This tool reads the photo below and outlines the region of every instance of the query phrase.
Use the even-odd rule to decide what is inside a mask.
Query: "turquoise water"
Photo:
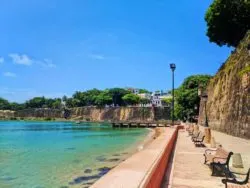
[[[46,188],[87,187],[108,171],[110,166],[111,168],[128,156],[132,148],[148,134],[148,130],[144,129],[114,129],[108,124],[90,123],[76,124],[68,122],[42,122],[2,121],[0,124],[0,188]]]

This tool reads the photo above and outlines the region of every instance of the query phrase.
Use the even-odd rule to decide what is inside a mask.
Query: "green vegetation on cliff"
[[[186,120],[198,115],[199,111],[199,107],[200,99],[198,95],[198,89],[199,85],[201,85],[205,88],[209,82],[209,81],[211,77],[210,75],[194,75],[186,78],[180,87],[175,90],[176,101],[175,106],[175,117],[178,119]]]
[[[207,35],[212,43],[213,41],[220,46],[225,45],[232,46],[236,47],[243,38],[248,30],[250,29],[250,0],[214,0],[208,9],[206,13],[205,18],[208,27],[207,30]]]
[[[122,97],[122,100],[128,105],[135,105],[139,103],[140,101],[140,97],[137,95],[130,93],[125,95]]]
[[[9,101],[4,99],[0,97],[0,110],[20,110],[24,109],[24,104],[19,104],[15,102],[9,102]]]
[[[63,103],[68,108],[88,106],[102,106],[114,104],[116,106],[122,106],[140,104],[138,103],[144,104],[149,102],[144,100],[140,100],[140,97],[131,93],[129,90],[121,88],[113,88],[102,90],[94,89],[89,90],[85,91],[76,91],[71,97],[63,96],[61,100],[61,98],[54,98],[56,99],[41,97],[35,97],[21,104],[17,103],[12,103],[0,97],[0,110],[13,110],[15,111],[30,108],[46,108],[59,109],[63,107]],[[148,92],[148,90],[144,89],[139,89],[140,92]]]

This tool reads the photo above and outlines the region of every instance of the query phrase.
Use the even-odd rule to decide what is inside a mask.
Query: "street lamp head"
[[[176,65],[173,63],[172,64],[171,62],[170,67],[173,72],[176,68]]]

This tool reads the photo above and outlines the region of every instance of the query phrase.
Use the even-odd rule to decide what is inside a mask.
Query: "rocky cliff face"
[[[14,117],[14,113],[16,113],[14,111],[6,110],[0,110],[0,119],[9,119]]]
[[[170,119],[170,109],[168,108],[136,107],[123,107],[107,108],[85,107],[75,108],[69,109],[69,118],[74,120],[78,120],[101,121],[106,121],[110,120],[117,121],[142,121],[162,120],[166,120]],[[61,110],[51,109],[41,108],[43,109],[28,109],[16,112],[15,115],[16,117],[31,118],[64,118],[65,111]]]
[[[89,119],[93,121],[113,120],[117,120],[121,121],[128,120],[142,120],[140,119],[149,120],[153,120],[154,118],[154,114],[152,109],[150,108],[129,107],[106,108],[100,108],[87,107],[83,108],[77,108],[71,109],[71,116],[74,120],[74,118],[85,119]]]
[[[42,108],[38,108],[36,109],[28,109],[22,110],[15,112],[15,117],[30,118],[64,118],[64,114],[63,110],[56,109]]]
[[[250,138],[250,71],[250,55],[248,51],[247,47],[250,43],[250,30],[235,51],[228,59],[222,68],[221,68],[210,82],[207,88],[208,99],[207,104],[207,113],[209,122],[209,126],[213,129],[215,129],[232,135],[246,138]],[[199,123],[204,125],[205,117],[204,108],[205,106],[204,102],[201,102],[200,110]]]

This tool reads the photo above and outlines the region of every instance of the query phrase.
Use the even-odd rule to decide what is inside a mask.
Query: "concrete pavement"
[[[171,188],[219,188],[225,186],[221,182],[222,177],[217,177],[211,176],[211,171],[208,165],[204,165],[204,159],[203,154],[206,148],[202,148],[196,147],[192,142],[187,132],[183,130],[179,130],[179,132],[173,157],[172,162],[168,169],[167,169],[162,188],[168,187]],[[233,169],[236,171],[242,172],[246,172],[250,165],[250,140],[248,140],[232,136],[212,130],[212,136],[215,137],[216,142],[219,142],[226,150],[231,151],[235,153],[241,153],[244,164],[244,169]],[[229,162],[232,163],[232,160]],[[202,126],[200,129],[202,130]]]

